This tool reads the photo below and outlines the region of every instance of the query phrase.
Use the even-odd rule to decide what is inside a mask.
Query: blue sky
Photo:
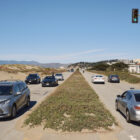
[[[140,8],[140,0],[0,0],[0,60],[34,60],[45,63],[46,62],[55,62],[68,63],[82,61],[88,61],[93,62],[101,60],[117,58],[121,58],[122,59],[127,58],[131,59],[136,58],[140,58],[140,23],[136,24],[131,24],[131,14],[132,8]]]

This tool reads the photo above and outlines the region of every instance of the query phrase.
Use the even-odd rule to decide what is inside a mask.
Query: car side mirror
[[[116,96],[119,98],[122,96],[118,95]]]
[[[16,95],[21,95],[21,92],[17,92]]]

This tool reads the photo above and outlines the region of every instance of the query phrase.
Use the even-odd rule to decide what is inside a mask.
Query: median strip
[[[85,80],[84,78],[79,71],[76,71],[69,79],[57,88],[55,92],[44,100],[27,118],[24,123],[30,126],[30,127],[34,127],[38,125],[43,125],[45,129],[46,128],[49,128],[57,130],[68,131],[81,131],[84,129],[93,130],[97,130],[101,128],[108,129],[116,122],[114,118],[111,114],[103,105],[99,100],[98,96],[88,84]]]

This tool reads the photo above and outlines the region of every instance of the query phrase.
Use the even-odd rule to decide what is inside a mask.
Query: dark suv
[[[17,111],[19,111],[22,107],[27,106],[27,108],[30,104],[30,91],[27,86],[25,82],[21,81],[0,81],[0,118],[12,117],[12,118],[16,117]]]
[[[111,82],[114,83],[112,82],[116,83],[120,83],[120,79],[118,75],[109,75],[108,78],[108,82]]]
[[[37,74],[29,74],[26,78],[25,82],[27,83],[25,84],[39,84],[41,80],[40,76]]]
[[[58,80],[54,77],[56,76],[47,76],[43,79],[42,83],[42,87],[49,86],[57,86],[58,84]]]

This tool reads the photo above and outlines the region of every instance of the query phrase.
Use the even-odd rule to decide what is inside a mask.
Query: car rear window
[[[0,85],[0,95],[11,95],[13,91],[13,86],[9,85]]]
[[[134,94],[136,102],[140,102],[140,93],[136,93],[138,94]]]

